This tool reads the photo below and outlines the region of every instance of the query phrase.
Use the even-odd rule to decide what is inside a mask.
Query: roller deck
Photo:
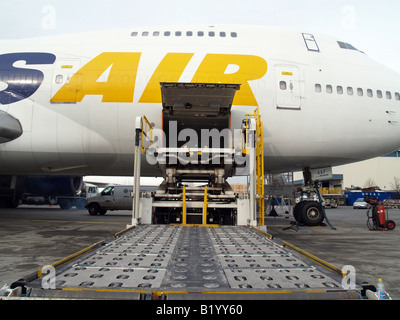
[[[250,227],[238,226],[204,227],[196,226],[140,225],[128,230],[114,239],[99,243],[53,265],[57,267],[55,289],[42,289],[43,276],[26,284],[29,297],[53,298],[162,299],[166,300],[185,299],[307,299],[356,299],[360,296],[356,290],[347,291],[342,288],[340,270],[315,258],[311,260],[298,253],[278,240],[272,239],[266,234]]]

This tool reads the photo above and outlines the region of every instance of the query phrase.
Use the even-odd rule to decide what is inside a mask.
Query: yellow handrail
[[[203,225],[206,225],[207,223],[207,202],[208,198],[207,200],[208,190],[206,185],[205,188],[204,195],[203,212],[203,217],[202,221]]]
[[[186,186],[183,186],[182,204],[182,225],[185,226],[186,224]]]
[[[253,118],[256,120],[255,145],[256,161],[256,183],[257,193],[259,197],[257,201],[259,210],[259,225],[265,225],[265,207],[264,198],[265,194],[264,187],[264,153],[263,130],[263,125],[259,111],[259,107],[257,107],[253,114],[246,114],[246,137],[248,137],[249,132],[249,127],[250,119]],[[249,154],[248,138],[246,140],[245,147],[243,153],[245,154]]]
[[[265,194],[264,189],[264,154],[263,131],[263,124],[261,120],[261,117],[259,113],[259,109],[258,106],[255,112],[256,122],[256,149],[257,177],[258,181],[257,186],[257,192],[260,196],[258,200],[259,204],[259,208],[261,217],[261,226],[265,225],[265,213],[264,215],[265,207],[265,203],[264,198]]]
[[[152,126],[148,120],[144,115],[142,118],[143,121],[142,122],[143,129],[142,127],[141,144],[141,150],[142,152],[146,152],[146,149],[151,146],[151,145],[153,142],[153,130]],[[144,140],[143,137],[146,137],[149,142],[149,145],[145,148],[143,144]]]

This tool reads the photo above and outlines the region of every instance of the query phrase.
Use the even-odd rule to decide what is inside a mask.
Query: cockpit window
[[[308,50],[309,51],[316,52],[320,52],[320,51],[319,47],[315,38],[312,34],[303,33],[303,38],[305,42],[306,46]]]
[[[345,42],[338,41],[338,44],[340,48],[345,49],[358,51],[362,53],[363,53],[363,52],[359,50],[352,45],[348,43],[343,43]]]
[[[348,49],[352,50],[356,50],[359,51],[359,50],[350,44],[346,43],[348,44],[346,44]]]

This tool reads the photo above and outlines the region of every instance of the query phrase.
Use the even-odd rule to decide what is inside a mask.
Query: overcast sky
[[[244,0],[106,0],[0,0],[0,38],[19,38],[69,33],[74,32],[124,28],[132,28],[139,26],[187,24],[248,24],[286,27],[299,30],[303,32],[328,34],[350,43],[376,60],[390,67],[400,73],[400,61],[399,57],[400,47],[400,0],[394,0]]]

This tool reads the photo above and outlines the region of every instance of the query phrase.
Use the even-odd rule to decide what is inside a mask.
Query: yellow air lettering
[[[163,59],[153,74],[144,91],[138,103],[162,103],[162,100],[160,86],[160,82],[178,82],[184,70],[194,54],[192,53],[168,53]]]
[[[105,52],[90,61],[71,77],[70,81],[63,86],[50,101],[55,102],[80,102],[87,95],[103,95],[102,102],[133,102],[133,97],[137,72],[139,61],[142,53],[116,52]],[[99,79],[109,68],[110,69],[107,79]]]
[[[262,78],[267,73],[267,62],[262,58],[257,56],[251,55],[221,54],[207,54],[198,69],[193,78],[192,82],[217,83],[230,83],[241,84],[241,89],[236,94],[233,103],[235,105],[258,106],[257,101],[249,85],[249,81]],[[232,64],[237,67],[232,74],[227,72]]]

